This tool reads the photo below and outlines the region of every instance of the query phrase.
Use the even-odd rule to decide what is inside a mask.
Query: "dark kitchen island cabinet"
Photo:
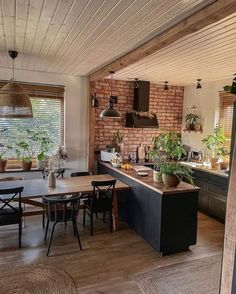
[[[135,170],[127,171],[114,168],[108,163],[99,162],[99,173],[110,174],[116,178],[129,185],[131,189],[128,191],[118,192],[118,201],[119,215],[121,219],[127,222],[130,227],[131,227],[161,255],[165,255],[186,250],[192,245],[196,245],[197,235],[197,213],[198,189],[186,183],[182,183],[176,188],[166,188],[162,185],[153,181],[152,171],[148,171],[148,177],[143,177],[137,176]]]

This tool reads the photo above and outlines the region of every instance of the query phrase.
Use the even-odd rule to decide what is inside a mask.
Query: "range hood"
[[[156,114],[154,113],[149,112],[149,100],[150,82],[146,81],[135,81],[134,90],[134,106],[133,104],[134,111],[126,113],[126,125],[124,126],[131,128],[158,128],[158,122]]]

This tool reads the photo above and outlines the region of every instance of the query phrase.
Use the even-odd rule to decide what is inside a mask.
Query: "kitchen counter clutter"
[[[126,170],[112,167],[110,163],[99,162],[98,167],[99,174],[110,174],[130,187],[129,191],[121,191],[117,193],[119,215],[120,219],[124,221],[132,228],[161,255],[165,255],[177,252],[188,250],[190,245],[195,245],[197,240],[197,210],[198,194],[199,188],[193,186],[187,183],[182,183],[176,188],[167,188],[162,184],[157,183],[153,181],[153,171],[147,169],[148,176],[143,177],[138,175],[135,170]]]

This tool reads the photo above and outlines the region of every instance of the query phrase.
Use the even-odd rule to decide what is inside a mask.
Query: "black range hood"
[[[157,117],[155,113],[149,113],[149,100],[150,82],[146,81],[135,81],[134,86],[134,111],[126,113],[126,125],[124,126],[131,128],[158,128],[158,122]],[[144,116],[146,112],[147,116]]]

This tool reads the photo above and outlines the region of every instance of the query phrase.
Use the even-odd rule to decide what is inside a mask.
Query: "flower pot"
[[[195,130],[195,125],[196,124],[193,123],[189,124],[189,130]]]
[[[124,148],[124,143],[118,143],[119,151],[119,152],[123,152]]]
[[[218,170],[219,168],[218,158],[213,157],[212,156],[210,160],[211,166],[211,168],[214,170]]]
[[[162,174],[162,178],[163,182],[166,187],[177,187],[180,183],[181,182],[179,178],[178,177],[174,175],[170,175]]]
[[[223,161],[219,163],[220,167],[220,170],[228,170],[229,168],[229,162],[227,161]]]
[[[0,172],[5,172],[6,170],[7,164],[7,160],[0,160]]]
[[[21,162],[22,168],[22,170],[25,171],[29,171],[31,169],[32,165],[32,161],[27,162],[29,161],[23,161]]]
[[[160,183],[164,183],[163,182],[161,177],[159,177],[159,171],[157,171],[153,170],[153,181]]]

